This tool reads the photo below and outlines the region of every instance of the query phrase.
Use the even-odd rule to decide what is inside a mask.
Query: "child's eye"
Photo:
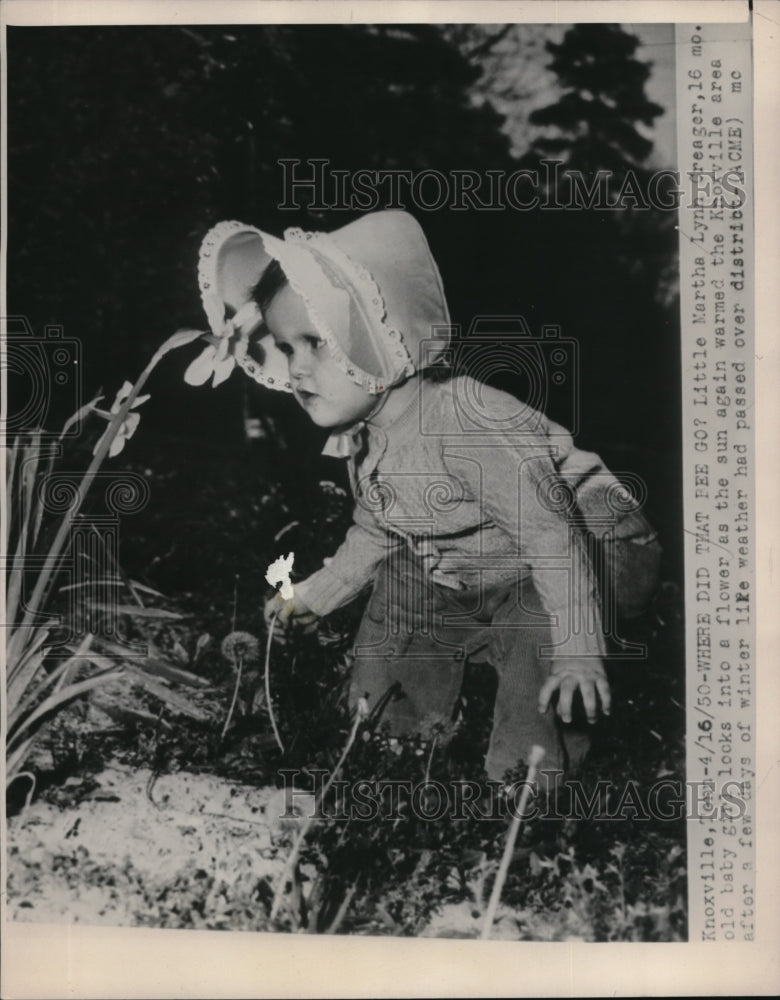
[[[324,340],[318,336],[313,334],[305,335],[305,340],[308,345],[315,351],[321,348],[324,344]]]
[[[279,351],[284,355],[288,357],[292,355],[293,349],[290,344],[284,343],[277,343],[276,346]]]

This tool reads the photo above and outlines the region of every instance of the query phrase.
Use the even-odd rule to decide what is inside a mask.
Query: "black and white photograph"
[[[457,941],[580,944],[721,944],[756,941],[756,546],[751,23],[630,21],[630,4],[606,20],[399,20],[284,17],[206,17],[25,23],[8,7],[4,32],[5,150],[3,352],[5,754],[4,923],[17,937],[47,927],[131,929],[290,936]]]

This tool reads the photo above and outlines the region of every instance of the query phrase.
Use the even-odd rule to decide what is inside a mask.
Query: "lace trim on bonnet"
[[[205,305],[206,296],[213,296],[218,288],[216,267],[220,248],[228,239],[240,232],[250,232],[259,235],[267,255],[277,260],[294,291],[303,299],[311,320],[335,361],[348,377],[372,394],[380,393],[400,378],[415,373],[414,363],[405,345],[400,331],[388,323],[385,301],[374,277],[365,266],[351,259],[324,233],[303,231],[299,228],[289,228],[284,233],[284,241],[271,236],[252,226],[232,219],[217,224],[209,231],[201,244],[198,269],[199,288]],[[301,275],[295,253],[288,252],[293,247],[304,247],[309,244],[337,266],[361,292],[375,326],[385,341],[385,353],[392,366],[391,372],[384,378],[370,374],[355,364],[342,349],[332,330],[314,304],[305,277]],[[291,382],[279,380],[266,372],[263,365],[245,355],[236,357],[236,361],[245,372],[258,383],[277,390],[292,392]],[[331,283],[313,255],[309,256],[323,282]]]

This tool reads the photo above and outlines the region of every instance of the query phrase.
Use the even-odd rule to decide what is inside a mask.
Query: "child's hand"
[[[292,599],[286,600],[282,598],[281,593],[277,592],[266,601],[264,608],[264,617],[267,627],[271,628],[272,619],[274,619],[274,639],[282,643],[286,642],[287,633],[291,627],[299,628],[306,632],[314,631],[318,617],[305,603],[299,596],[295,595]]]
[[[604,715],[610,715],[611,699],[610,688],[602,662],[597,658],[585,658],[583,659],[561,659],[553,662],[551,674],[540,690],[538,706],[540,712],[545,713],[555,690],[559,691],[557,711],[564,723],[570,723],[572,718],[572,700],[576,690],[580,691],[588,722],[592,724],[596,722],[599,697]]]

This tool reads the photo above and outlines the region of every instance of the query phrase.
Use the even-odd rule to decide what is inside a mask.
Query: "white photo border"
[[[757,866],[759,887],[756,942],[712,948],[706,944],[555,944],[358,938],[32,925],[2,923],[2,998],[45,997],[476,996],[721,995],[774,994],[780,985],[778,950],[778,848],[774,822],[779,818],[777,768],[780,751],[776,715],[780,702],[777,670],[779,586],[778,562],[780,490],[780,338],[776,333],[780,309],[780,218],[775,178],[779,149],[777,122],[780,118],[780,3],[758,0],[753,4],[755,101],[754,128],[756,227],[756,370],[758,421],[756,487],[759,507],[757,544],[759,701],[757,786],[761,793]],[[378,2],[331,3],[327,0],[252,2],[64,2],[7,0],[3,5],[2,65],[5,85],[5,25],[19,23],[229,23],[273,21],[426,20],[566,22],[574,21],[740,22],[749,15],[743,0],[669,0],[534,2]],[[5,299],[6,172],[3,168],[2,251],[3,303]]]

